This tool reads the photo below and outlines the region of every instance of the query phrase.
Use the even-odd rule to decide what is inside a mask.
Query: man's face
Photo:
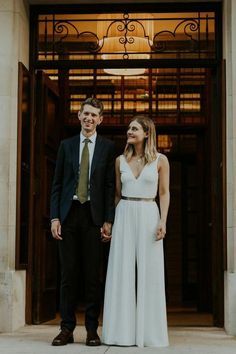
[[[83,134],[86,135],[92,135],[96,130],[97,125],[99,125],[102,121],[103,118],[102,117],[100,114],[100,109],[92,106],[88,104],[85,104],[83,108],[83,110],[78,112],[78,117],[81,123],[82,131]]]

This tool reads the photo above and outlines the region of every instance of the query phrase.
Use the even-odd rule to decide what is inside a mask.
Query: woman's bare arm
[[[164,238],[166,233],[166,224],[169,206],[170,201],[169,184],[169,178],[170,173],[169,164],[167,157],[165,155],[161,155],[159,158],[158,164],[159,180],[159,190],[160,212],[160,220],[158,228],[157,238],[158,240]]]

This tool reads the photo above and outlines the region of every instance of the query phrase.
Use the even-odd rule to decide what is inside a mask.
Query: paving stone
[[[35,326],[26,326],[13,333],[5,333],[0,334],[0,353],[5,354],[90,354],[94,353],[99,354],[184,354],[236,354],[236,337],[227,335],[223,329],[207,327],[170,327],[169,332],[170,346],[165,348],[147,348],[127,347],[107,346],[103,345],[99,347],[87,347],[85,344],[86,332],[83,326],[77,326],[75,332],[75,343],[60,347],[55,347],[51,346],[52,339],[57,335],[59,330],[58,326],[50,325],[39,325]],[[99,334],[101,334],[101,328],[99,328]]]

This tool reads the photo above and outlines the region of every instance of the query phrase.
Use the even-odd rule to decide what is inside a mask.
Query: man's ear
[[[98,125],[100,125],[101,124],[103,120],[103,116],[101,114],[100,119]]]

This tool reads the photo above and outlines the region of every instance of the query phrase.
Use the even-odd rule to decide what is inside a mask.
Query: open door
[[[33,146],[34,142],[33,121],[34,101],[33,88],[34,76],[20,61],[18,64],[18,122],[17,151],[17,185],[16,208],[16,251],[15,266],[17,270],[26,269],[26,323],[31,325],[32,321],[32,248],[33,232],[32,234],[33,217],[32,213],[33,209],[33,169]]]
[[[225,64],[224,60],[216,70],[212,70],[212,75],[213,77],[211,97],[213,103],[212,108],[211,130],[212,134],[211,138],[212,142],[211,147],[211,160],[215,163],[212,163],[211,170],[212,176],[211,193],[212,213],[211,218],[212,240],[212,258],[213,280],[213,304],[214,326],[224,327],[224,272],[227,267],[226,242],[226,116],[225,95],[226,89],[225,68]]]
[[[54,171],[57,151],[60,138],[59,133],[60,126],[59,111],[59,96],[57,84],[51,80],[42,71],[38,71],[36,75],[36,83],[35,90],[36,94],[35,105],[34,138],[34,206],[33,217],[34,221],[33,228],[33,255],[33,271],[32,275],[33,283],[33,303],[32,318],[34,325],[54,318],[56,313],[57,283],[57,245],[50,232],[50,192]]]

